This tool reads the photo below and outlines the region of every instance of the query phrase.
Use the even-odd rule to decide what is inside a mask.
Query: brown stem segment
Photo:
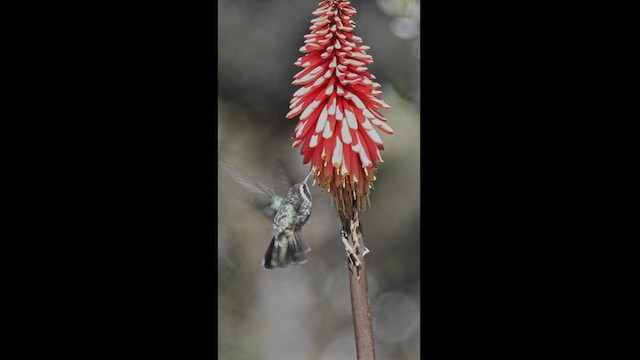
[[[357,356],[357,360],[375,360],[372,325],[369,307],[366,267],[364,256],[364,243],[359,221],[358,211],[354,211],[353,215],[353,219],[349,221],[349,225],[344,227],[342,236],[345,237],[347,242],[355,251],[348,255],[348,265],[350,286],[351,300]]]

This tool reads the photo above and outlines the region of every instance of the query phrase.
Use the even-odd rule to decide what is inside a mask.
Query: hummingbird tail
[[[284,268],[290,264],[302,264],[308,261],[308,254],[311,250],[309,246],[301,237],[299,232],[295,231],[292,236],[290,234],[285,234],[279,238],[274,236],[264,256],[262,265],[266,269],[272,269],[276,267]]]

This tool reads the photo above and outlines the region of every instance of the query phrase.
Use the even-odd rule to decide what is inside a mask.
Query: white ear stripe
[[[311,201],[311,199],[305,194],[304,187],[307,186],[306,183],[301,183],[299,187],[299,190],[301,197],[307,201]]]

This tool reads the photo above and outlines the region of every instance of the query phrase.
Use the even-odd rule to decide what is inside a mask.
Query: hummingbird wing
[[[255,207],[262,211],[264,215],[272,219],[281,203],[283,198],[275,193],[271,188],[255,180],[245,173],[237,169],[229,164],[219,160],[219,165],[232,179],[246,190],[251,196],[251,201]]]
[[[281,159],[277,158],[274,165],[275,180],[275,184],[274,188],[278,193],[282,193],[286,194],[291,187],[298,183],[291,177],[292,172],[288,165]]]

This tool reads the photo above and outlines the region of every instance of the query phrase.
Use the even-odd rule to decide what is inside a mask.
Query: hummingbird
[[[312,197],[307,182],[312,173],[308,174],[304,180],[290,187],[285,197],[281,196],[267,186],[255,180],[248,175],[225,162],[219,161],[220,167],[236,182],[252,195],[254,199],[254,205],[266,216],[273,219],[272,239],[263,258],[262,265],[265,269],[272,269],[278,267],[284,268],[290,264],[302,264],[308,261],[308,254],[311,250],[309,246],[302,238],[300,234],[302,228],[310,216],[312,207]]]

